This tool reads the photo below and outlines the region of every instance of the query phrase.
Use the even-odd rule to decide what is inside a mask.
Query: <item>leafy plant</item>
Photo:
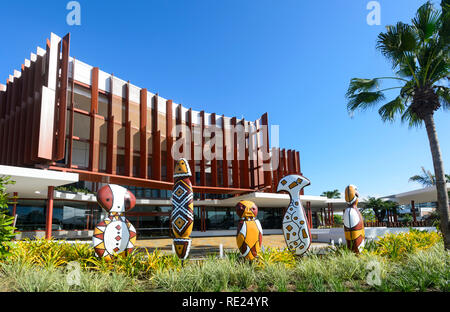
[[[415,229],[410,228],[409,232],[395,234],[389,233],[385,235],[374,242],[376,246],[372,253],[382,256],[386,256],[393,259],[400,259],[405,256],[416,252],[420,250],[425,250],[442,241],[442,237],[439,233],[435,232],[420,231]]]
[[[15,236],[15,232],[16,228],[12,226],[14,221],[14,217],[8,215],[9,212],[8,207],[8,203],[10,199],[8,194],[6,191],[6,185],[11,184],[15,184],[15,181],[13,181],[7,176],[0,176],[0,260],[10,255],[9,251],[9,247],[6,243],[12,240]]]

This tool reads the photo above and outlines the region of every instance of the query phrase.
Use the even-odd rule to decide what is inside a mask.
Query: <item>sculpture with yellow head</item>
[[[236,206],[236,212],[240,219],[238,225],[237,230],[237,234],[236,239],[238,248],[244,258],[248,260],[252,260],[257,257],[262,245],[262,237],[263,233],[261,225],[258,219],[256,219],[258,212],[258,207],[251,201],[240,201]]]
[[[178,257],[183,260],[188,257],[191,245],[190,233],[192,232],[194,219],[193,212],[193,196],[192,185],[190,180],[191,174],[190,168],[187,159],[181,158],[176,164],[174,171],[174,183],[171,200],[172,202],[172,210],[170,220],[173,233],[175,237],[173,240],[175,251]]]
[[[344,212],[343,216],[345,237],[347,244],[348,248],[357,253],[361,252],[362,248],[364,247],[365,239],[364,222],[363,217],[358,208],[359,194],[356,186],[352,185],[348,185],[345,190],[345,199],[348,205]]]

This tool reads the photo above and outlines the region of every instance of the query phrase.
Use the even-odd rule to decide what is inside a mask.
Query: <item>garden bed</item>
[[[268,249],[254,262],[243,261],[237,252],[228,252],[222,259],[212,255],[202,260],[187,260],[183,265],[175,255],[164,255],[157,250],[152,252],[143,251],[108,262],[95,257],[93,250],[88,244],[70,244],[41,240],[11,243],[10,254],[0,262],[0,291],[190,291],[320,291],[448,291],[450,275],[450,253],[443,248],[442,239],[438,233],[427,233],[415,231],[409,233],[391,234],[369,244],[362,254],[356,255],[342,246],[330,250],[324,255],[309,253],[300,259],[287,250]],[[73,283],[74,274],[78,274],[77,282]],[[75,270],[74,263],[80,266],[80,270]]]

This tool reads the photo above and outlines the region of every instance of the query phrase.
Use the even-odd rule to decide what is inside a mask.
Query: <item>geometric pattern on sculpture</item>
[[[192,185],[190,179],[191,173],[188,161],[182,157],[176,164],[174,170],[174,182],[171,199],[172,207],[170,219],[172,230],[175,237],[173,241],[175,252],[179,258],[183,260],[188,257],[191,245],[191,240],[189,237],[192,231],[194,219],[193,208],[193,194]]]
[[[105,185],[97,193],[97,200],[100,206],[110,213],[100,222],[95,227],[92,240],[95,253],[98,257],[102,257],[108,261],[118,255],[126,255],[132,253],[135,247],[137,236],[136,231],[132,224],[125,218],[124,214],[125,210],[133,208],[135,203],[134,195],[123,187],[116,185]]]
[[[311,237],[309,225],[305,212],[300,200],[300,191],[306,186],[310,184],[309,180],[299,175],[288,175],[281,179],[278,185],[277,192],[283,191],[288,193],[290,197],[290,202],[283,217],[282,228],[287,247],[295,252],[295,254],[300,255],[304,254],[309,249],[311,242]]]

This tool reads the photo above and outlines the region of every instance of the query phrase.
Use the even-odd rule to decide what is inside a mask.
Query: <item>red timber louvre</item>
[[[140,120],[139,122],[140,152],[140,166],[139,177],[146,179],[148,175],[148,159],[147,154],[148,156],[147,145],[147,89],[140,89],[140,112],[139,116]]]
[[[0,164],[21,166],[42,163],[46,164],[63,158],[65,141],[65,120],[67,97],[67,90],[69,47],[69,34],[62,39],[52,33],[50,39],[46,41],[46,50],[38,47],[37,54],[32,53],[30,59],[25,59],[20,72],[15,70],[13,76],[8,79],[6,88],[1,87],[0,106]],[[62,139],[54,139],[61,134]],[[62,148],[58,145],[61,140]],[[63,153],[58,153],[61,149]],[[63,125],[64,129],[60,130]]]
[[[167,172],[166,177],[166,181],[171,182],[173,182],[174,164],[174,160],[171,152],[173,144],[172,130],[173,128],[173,105],[172,100],[167,100],[166,103],[166,168]]]
[[[229,183],[228,164],[228,160],[227,149],[228,143],[226,142],[230,141],[227,139],[229,134],[228,132],[228,128],[229,128],[225,121],[225,117],[226,116],[222,115],[222,148],[223,156],[222,167],[223,183],[223,187],[229,187]]]
[[[205,115],[204,111],[200,111],[201,123],[201,150],[200,169],[200,185],[205,186],[206,186],[206,167],[204,155],[205,139],[204,135],[205,123]]]
[[[108,95],[108,110],[107,133],[107,147],[106,168],[106,172],[110,174],[115,175],[117,171],[117,146],[118,148],[117,137],[118,131],[122,125],[119,124],[120,118],[117,118],[117,122],[113,111],[118,110],[122,111],[122,102],[121,98],[115,96],[114,93],[115,84],[114,81],[114,75],[111,75],[109,81],[110,88],[110,92]]]
[[[153,95],[152,121],[152,175],[152,179],[161,181],[161,134],[158,128],[158,104],[159,106],[158,99],[158,94]]]
[[[192,109],[190,108],[188,113],[189,117],[189,120],[188,125],[191,135],[190,140],[190,144],[187,146],[190,146],[190,152],[191,150],[190,156],[189,163],[192,175],[193,178],[191,179],[192,185],[196,185],[196,168],[195,153],[194,134],[193,113]]]
[[[215,131],[216,123],[216,115],[217,114],[213,113],[210,115],[211,121],[210,119],[211,131],[210,146],[213,157],[211,161],[211,186],[215,187],[218,185],[217,164],[217,159],[216,155],[217,147],[216,149],[217,143],[217,142],[213,144],[212,143],[216,138],[216,129]]]
[[[72,78],[70,82],[71,86],[70,104],[69,107],[69,124],[68,145],[67,166],[68,168],[72,168],[73,154],[72,152],[73,148],[73,144],[74,122],[74,97],[75,79],[74,81],[75,73],[75,58],[73,58],[72,67]],[[109,127],[108,130],[109,131]],[[108,133],[109,136],[109,132]]]
[[[66,133],[66,124],[67,106],[68,84],[69,61],[70,45],[70,32],[62,40],[59,44],[60,46],[62,43],[62,57],[59,63],[60,65],[59,67],[61,71],[60,84],[58,90],[59,97],[55,107],[56,111],[55,118],[56,129],[55,144],[55,151],[54,160],[60,160],[64,158],[65,151]]]
[[[244,153],[243,158],[245,159],[240,160],[240,168],[242,168],[241,177],[241,186],[248,189],[250,186],[250,181],[249,174],[250,176],[249,167],[249,160],[247,140],[249,139],[248,134],[246,130],[246,122],[244,118],[243,117],[240,123],[243,128],[244,133],[242,134],[244,135],[243,148],[239,147]]]
[[[98,172],[99,148],[99,131],[96,118],[98,111],[98,89],[99,69],[98,67],[94,67],[91,72],[91,96],[90,119],[90,136],[89,159],[89,170],[94,172]]]
[[[232,173],[233,187],[236,188],[240,188],[240,176],[239,171],[238,150],[238,142],[239,134],[237,130],[236,131],[237,123],[236,117],[232,117],[231,122],[232,129],[231,133],[233,145],[233,152],[232,169]]]

